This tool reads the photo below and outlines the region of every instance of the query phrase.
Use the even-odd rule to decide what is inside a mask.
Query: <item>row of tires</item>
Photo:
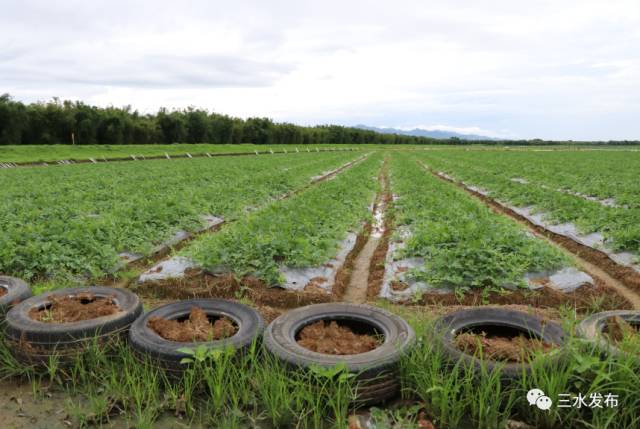
[[[355,375],[358,403],[373,404],[397,395],[400,388],[398,368],[401,357],[412,347],[415,341],[414,331],[405,320],[382,309],[365,305],[335,304],[320,304],[297,308],[282,315],[266,326],[260,314],[251,307],[232,301],[216,299],[192,299],[168,304],[143,314],[142,305],[137,295],[127,290],[104,287],[86,287],[52,291],[19,302],[14,299],[12,308],[7,312],[4,327],[5,339],[16,359],[25,365],[47,365],[53,356],[63,365],[72,362],[89,346],[97,344],[105,346],[116,340],[126,339],[138,358],[152,362],[171,376],[178,375],[186,368],[181,362],[187,355],[183,349],[205,344],[208,349],[223,349],[231,346],[240,355],[257,340],[263,341],[266,350],[289,367],[297,369],[308,369],[314,366],[327,367],[343,364],[349,372]],[[304,327],[321,320],[365,326],[381,338],[381,344],[370,352],[351,355],[332,355],[313,352],[299,345],[296,334]],[[194,307],[201,309],[210,319],[225,317],[233,321],[237,328],[235,334],[225,339],[203,343],[186,343],[167,340],[149,327],[149,319],[186,320]],[[89,294],[96,298],[108,298],[121,310],[116,314],[70,323],[54,323],[35,320],[30,316],[35,311],[39,311],[51,305],[52,297],[76,297]]]
[[[170,320],[187,319],[193,307],[199,307],[210,318],[226,317],[234,322],[238,329],[234,335],[225,339],[203,343],[210,349],[232,347],[240,354],[259,338],[264,342],[266,350],[293,368],[309,368],[313,366],[331,367],[337,364],[346,364],[347,369],[356,375],[358,401],[369,404],[395,396],[399,389],[398,367],[401,357],[408,352],[416,341],[414,332],[405,320],[379,308],[365,305],[339,304],[321,304],[298,308],[283,314],[266,327],[260,313],[240,303],[224,300],[200,299],[172,303],[143,314],[142,304],[137,296],[128,290],[102,287],[67,289],[50,292],[31,298],[28,286],[18,279],[0,277],[0,286],[7,290],[0,300],[0,315],[6,312],[5,335],[15,357],[26,365],[46,365],[54,354],[62,362],[70,362],[89,345],[96,343],[105,344],[117,339],[127,339],[138,357],[150,360],[166,372],[179,374],[185,367],[180,363],[186,355],[181,349],[194,347],[195,343],[184,343],[166,340],[149,327],[149,320],[154,317]],[[517,330],[562,348],[567,340],[561,326],[531,314],[495,307],[480,307],[455,312],[442,317],[437,321],[438,340],[442,342],[443,350],[452,362],[462,361],[480,370],[481,365],[486,365],[490,371],[499,365],[504,379],[514,379],[529,371],[529,364],[482,361],[459,350],[455,343],[457,334],[481,327],[502,327]],[[320,320],[340,322],[368,327],[383,339],[377,348],[366,353],[350,355],[331,355],[313,352],[299,345],[296,337],[302,328]],[[121,309],[117,314],[71,323],[47,323],[34,320],[29,314],[35,309],[40,310],[50,305],[52,296],[76,296],[88,293],[98,298],[109,298]],[[579,331],[583,337],[594,341],[612,355],[621,352],[602,335],[606,320],[614,314],[635,325],[640,324],[640,311],[617,311],[593,314],[580,324]],[[562,356],[562,352],[548,357],[545,362],[552,368]]]

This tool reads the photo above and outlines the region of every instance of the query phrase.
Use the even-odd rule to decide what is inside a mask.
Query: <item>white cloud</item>
[[[1,90],[28,102],[52,97],[75,98],[102,105],[131,105],[145,111],[155,111],[159,106],[180,107],[195,105],[243,117],[259,115],[305,124],[328,123],[383,125],[399,127],[424,124],[497,136],[589,139],[640,138],[640,29],[640,3],[636,0],[603,1],[585,0],[515,2],[509,1],[398,1],[394,2],[346,1],[195,1],[184,3],[161,1],[37,1],[15,2],[0,0],[0,74]]]

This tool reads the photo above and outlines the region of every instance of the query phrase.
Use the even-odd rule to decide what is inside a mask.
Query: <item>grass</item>
[[[43,371],[23,367],[14,361],[4,342],[0,342],[0,378],[18,377],[25,382],[33,382],[35,392],[43,390],[63,392],[67,398],[65,407],[75,424],[82,427],[123,422],[137,428],[149,428],[159,421],[178,419],[187,425],[204,425],[209,427],[312,428],[347,428],[353,391],[352,380],[341,368],[313,370],[305,373],[290,370],[255,344],[241,356],[232,350],[194,353],[188,370],[177,380],[169,379],[156,368],[151,361],[137,359],[125,344],[119,343],[112,352],[93,346],[70,367],[62,367],[53,362]],[[566,358],[555,368],[544,367],[542,360],[534,360],[531,375],[511,384],[501,382],[499,372],[489,373],[485,369],[478,374],[468,367],[448,360],[434,334],[432,319],[424,313],[393,306],[411,323],[418,336],[418,346],[401,361],[402,401],[372,410],[371,419],[380,428],[417,428],[421,420],[430,419],[437,428],[504,428],[509,419],[524,422],[537,428],[636,428],[640,423],[640,396],[637,391],[640,380],[640,347],[632,354],[616,358],[602,356],[599,350],[577,338],[570,338]],[[617,408],[554,408],[545,412],[529,405],[526,392],[533,387],[541,389],[556,402],[559,394],[617,394],[620,402]],[[575,316],[565,308],[564,322],[569,331],[576,325]]]

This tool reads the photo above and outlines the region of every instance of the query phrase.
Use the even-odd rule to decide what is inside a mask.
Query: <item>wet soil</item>
[[[627,338],[636,337],[640,338],[640,325],[630,324],[622,318],[618,316],[609,317],[605,322],[604,333],[611,342],[618,344],[622,342]]]
[[[49,300],[50,304],[40,309],[36,308],[31,309],[29,313],[30,318],[45,323],[70,323],[93,319],[101,317],[113,315],[121,311],[119,307],[109,298],[95,297],[91,292],[70,297],[68,296],[61,297],[51,296]]]
[[[382,188],[382,193],[377,196],[372,211],[376,222],[367,225],[367,230],[368,234],[366,241],[357,254],[353,261],[353,270],[347,286],[342,297],[345,302],[358,303],[365,303],[369,297],[369,287],[372,274],[371,270],[374,257],[385,232],[385,227],[386,195],[388,195],[388,184],[386,159],[378,178]]]
[[[500,361],[515,362],[519,363],[528,361],[532,355],[538,352],[544,353],[556,348],[556,346],[535,338],[530,338],[524,335],[510,336],[490,335],[485,332],[475,333],[468,332],[459,334],[456,338],[455,343],[460,350],[471,355],[482,353],[483,357],[495,361]]]
[[[389,209],[393,202],[392,195],[390,191],[388,178],[386,178],[383,199],[385,210],[382,229],[383,229],[382,237],[378,239],[376,247],[372,254],[369,267],[369,271],[367,293],[367,299],[371,301],[378,298],[384,278],[386,258],[393,229],[394,224],[393,211]]]
[[[349,355],[363,353],[373,350],[379,346],[379,339],[372,335],[360,334],[354,333],[349,327],[339,324],[335,321],[326,322],[321,320],[303,328],[298,335],[298,344],[303,347],[315,352],[333,355]]]
[[[334,284],[332,288],[332,292],[335,300],[342,300],[352,280],[354,273],[356,261],[358,257],[367,243],[371,230],[371,226],[368,222],[358,235],[354,246],[345,259],[345,261],[342,266],[337,271]]]
[[[354,266],[350,280],[343,296],[344,302],[357,303],[362,303],[366,302],[368,295],[368,282],[370,274],[370,264],[376,248],[380,239],[370,236],[365,245],[359,253],[354,262]]]
[[[161,299],[219,298],[232,299],[248,298],[258,306],[266,306],[287,309],[311,304],[332,302],[337,300],[335,296],[325,292],[291,291],[276,287],[269,287],[261,280],[248,276],[238,280],[232,275],[212,275],[200,270],[190,270],[183,279],[171,279],[141,284],[131,284],[129,288],[143,297],[150,297]]]
[[[178,342],[202,342],[219,340],[233,336],[237,332],[238,328],[234,322],[225,317],[218,317],[212,322],[204,311],[199,308],[195,307],[191,309],[189,317],[184,320],[168,320],[156,317],[150,318],[148,326],[159,335],[166,340]]]
[[[466,309],[474,308],[473,306],[461,305],[444,305],[440,304],[422,305],[410,305],[394,304],[391,309],[395,313],[402,317],[409,318],[415,317],[422,319],[432,320],[450,313]],[[537,316],[547,321],[561,322],[562,318],[561,312],[559,309],[551,307],[545,308],[541,308],[528,305],[514,304],[505,304],[500,308],[518,311]]]
[[[3,287],[0,287],[0,297],[1,297],[7,294],[7,290]]]
[[[563,305],[569,305],[580,313],[590,312],[595,310],[599,311],[623,309],[633,309],[632,305],[626,298],[604,285],[599,279],[595,278],[596,286],[583,286],[570,293],[563,293],[547,287],[537,290],[523,290],[496,292],[476,291],[470,291],[461,296],[453,294],[446,294],[428,293],[423,295],[419,302],[424,305],[435,305],[433,304],[475,306],[491,304],[498,305],[520,304],[541,308],[558,308]]]
[[[392,281],[390,286],[392,290],[399,292],[406,290],[410,287],[405,283],[397,281]]]

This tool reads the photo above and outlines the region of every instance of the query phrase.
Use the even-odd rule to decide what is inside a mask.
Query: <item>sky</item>
[[[143,112],[155,112],[159,107],[178,108],[194,106],[239,117],[263,116],[303,125],[333,124],[446,130],[505,138],[532,138],[585,140],[640,139],[640,0],[470,1],[332,1],[170,1],[12,1],[0,0],[0,93],[10,93],[16,101],[33,102],[59,97],[102,106],[130,106]]]

